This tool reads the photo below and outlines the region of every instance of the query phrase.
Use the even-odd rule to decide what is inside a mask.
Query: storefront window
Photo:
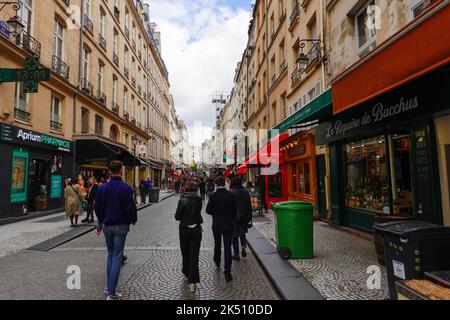
[[[303,167],[303,163],[300,163],[298,167],[299,183],[299,191],[300,193],[304,193],[304,180]]]
[[[290,166],[291,168],[292,184],[292,190],[293,192],[297,192],[297,179],[296,166],[295,164],[291,164]]]
[[[305,194],[311,194],[310,174],[310,164],[311,163],[307,162],[304,164],[304,168],[305,186]]]
[[[386,149],[386,139],[382,136],[373,139],[356,142],[345,146],[347,175],[346,188],[346,203],[348,207],[373,211],[381,213],[390,214],[390,208],[389,185],[387,168]]]
[[[282,173],[280,172],[275,175],[272,175],[268,176],[268,194],[270,198],[281,198],[283,197],[282,186]]]

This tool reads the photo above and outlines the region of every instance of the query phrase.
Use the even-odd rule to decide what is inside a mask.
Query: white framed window
[[[103,85],[104,69],[104,65],[101,63],[99,63],[98,70],[98,88],[102,93],[103,91]]]
[[[104,9],[100,9],[100,13],[99,26],[99,32],[101,36],[105,36],[105,22],[106,16],[103,10]]]
[[[61,100],[58,96],[52,95],[51,100],[51,111],[50,126],[51,130],[60,132],[62,131],[61,116]]]
[[[114,29],[113,46],[113,52],[118,55],[118,51],[119,35],[116,29]]]
[[[19,121],[29,122],[29,94],[25,93],[24,90],[24,83],[20,82],[17,82],[15,87],[14,116],[15,120],[21,120]]]
[[[428,7],[432,5],[438,1],[439,0],[407,0],[408,6],[408,16],[410,20],[412,20],[416,18]]]
[[[362,55],[368,51],[372,50],[376,44],[376,27],[377,23],[376,18],[376,13],[375,0],[370,0],[363,6],[355,17],[355,22],[357,33],[357,39],[358,55]]]
[[[63,57],[63,53],[64,33],[64,27],[61,22],[57,19],[55,19],[55,24],[53,38],[54,42],[53,47],[53,55],[57,57],[58,57],[61,61]]]
[[[123,95],[123,103],[124,111],[127,112],[128,110],[128,90],[125,86],[124,88]]]
[[[114,75],[113,74],[112,91],[112,100],[113,104],[116,103],[117,99],[117,84],[118,80],[116,76]]]
[[[91,16],[91,0],[85,0],[85,11],[84,13],[90,20]]]
[[[33,11],[33,0],[19,0],[18,3],[20,4],[20,8],[17,14],[21,19],[22,22],[25,26],[24,30],[29,34],[32,34]]]
[[[87,81],[89,78],[89,52],[87,48],[83,48],[83,76]]]

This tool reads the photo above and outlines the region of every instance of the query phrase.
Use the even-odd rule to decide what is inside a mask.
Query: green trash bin
[[[288,202],[282,202],[271,205],[275,215],[275,223],[277,247],[280,255],[283,259],[309,259],[314,257],[313,248],[313,205],[306,202],[290,201]]]

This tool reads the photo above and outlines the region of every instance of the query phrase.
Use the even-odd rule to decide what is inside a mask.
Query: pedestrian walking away
[[[87,208],[87,218],[81,221],[83,223],[94,223],[94,205],[96,197],[97,192],[99,188],[99,186],[95,178],[91,177],[89,180],[89,188],[86,196]]]
[[[226,282],[232,281],[231,269],[232,265],[232,240],[234,224],[236,217],[237,208],[234,195],[225,188],[225,179],[219,176],[216,180],[217,189],[211,196],[207,205],[206,212],[213,216],[213,223],[212,227],[215,245],[214,246],[214,261],[218,269],[220,268],[221,260],[221,256],[222,238],[224,245],[224,256],[225,264],[224,268]]]
[[[107,285],[104,292],[107,296],[107,300],[117,300],[121,298],[120,294],[116,292],[121,268],[126,238],[131,224],[135,224],[137,220],[137,209],[133,197],[133,192],[130,186],[122,180],[123,172],[123,164],[119,161],[112,161],[109,166],[111,178],[109,182],[101,186],[98,191],[94,207],[98,220],[97,235],[101,235],[102,230],[105,237],[108,255],[107,260],[107,270],[106,275]]]
[[[182,272],[187,279],[189,284],[189,289],[192,294],[196,291],[196,285],[200,282],[199,267],[199,260],[200,248],[202,237],[202,226],[203,220],[201,215],[202,207],[202,201],[198,193],[198,187],[195,183],[191,182],[186,184],[186,192],[181,195],[176,212],[175,219],[180,222],[179,231],[180,244],[183,262],[182,268]]]
[[[148,193],[147,188],[146,182],[143,180],[141,180],[139,184],[139,189],[141,200],[141,204],[146,204],[147,196]]]
[[[65,210],[66,216],[70,217],[71,227],[78,227],[78,220],[79,216],[83,214],[83,196],[81,192],[79,187],[77,178],[70,179],[70,181],[64,191],[65,206]]]
[[[203,180],[205,179],[201,179],[198,186],[200,193],[202,201],[205,201],[206,197],[206,182]]]
[[[246,248],[247,247],[246,234],[248,233],[248,229],[251,224],[253,217],[253,213],[250,193],[244,188],[242,184],[242,180],[238,177],[233,179],[232,184],[233,193],[235,197],[237,208],[237,213],[235,222],[234,226],[233,237],[233,246],[234,254],[233,259],[239,261],[240,259],[239,243],[240,241],[242,252],[242,256],[244,259],[247,255]]]

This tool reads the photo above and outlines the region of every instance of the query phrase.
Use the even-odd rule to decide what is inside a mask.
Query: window
[[[361,141],[349,144],[345,146],[346,162],[346,171],[347,175],[346,182],[346,207],[368,210],[381,213],[390,213],[389,192],[386,152],[386,141],[384,135],[376,138]]]
[[[89,78],[89,52],[87,48],[83,48],[83,76],[87,81]]]
[[[22,22],[25,26],[24,31],[31,35],[32,27],[33,5],[33,0],[18,0],[19,4],[21,5],[19,10],[17,13],[19,17],[20,17]]]
[[[103,121],[104,121],[102,117],[97,115],[95,117],[95,133],[98,135],[102,136],[103,134]]]
[[[51,114],[50,125],[50,129],[54,131],[60,132],[62,131],[61,116],[61,100],[59,97],[52,95],[51,100]]]
[[[91,16],[91,0],[85,0],[85,12],[84,12],[87,17],[90,18]]]
[[[129,12],[127,7],[125,7],[125,27],[128,28],[129,26]]]
[[[53,55],[62,60],[63,52],[63,34],[64,28],[60,21],[57,19],[55,19],[55,25],[53,39]]]
[[[124,111],[127,112],[128,108],[128,90],[125,86],[124,88],[123,93],[123,103]]]
[[[104,69],[104,65],[100,62],[99,61],[98,72],[98,87],[99,91],[103,92],[103,81]]]
[[[370,50],[374,47],[376,39],[376,13],[375,0],[370,0],[361,10],[359,14],[357,14],[356,18],[357,34],[359,53],[361,55]]]
[[[89,132],[89,110],[85,108],[82,108],[81,111],[81,133],[84,134],[88,134]]]
[[[415,19],[416,18],[420,15],[429,7],[434,4],[438,2],[440,0],[409,0],[409,6],[411,19]]]
[[[104,37],[105,35],[105,21],[106,17],[105,13],[102,8],[100,8],[100,12],[99,27],[99,31],[100,35]]]
[[[117,96],[117,82],[118,80],[116,76],[114,75],[113,74],[112,91],[112,102],[114,107],[115,102],[116,104],[117,98],[116,100]]]
[[[113,52],[116,54],[118,54],[119,35],[117,30],[114,28],[113,45]]]
[[[20,82],[16,83],[15,93],[15,97],[14,116],[15,120],[23,121],[25,122],[29,122],[30,120],[29,105],[29,95],[24,92],[24,83]]]

